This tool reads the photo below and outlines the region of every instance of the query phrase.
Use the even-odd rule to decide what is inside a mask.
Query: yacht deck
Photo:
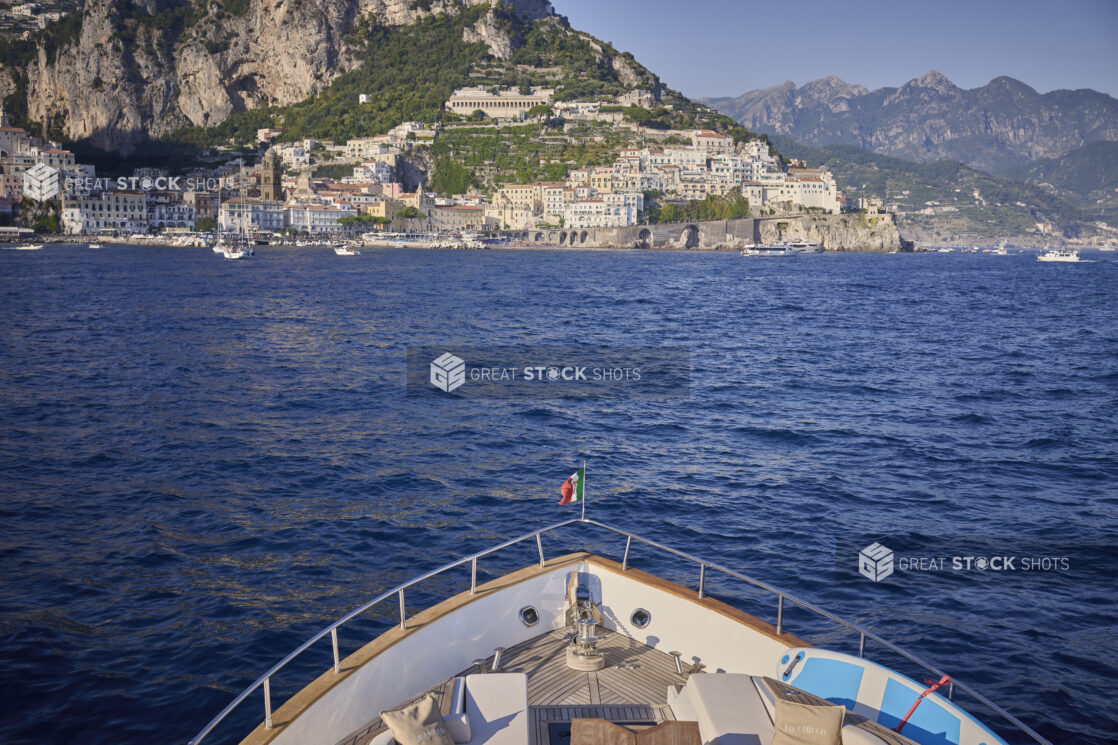
[[[528,676],[528,699],[530,712],[529,745],[549,745],[549,724],[556,722],[567,722],[574,718],[600,718],[616,722],[658,722],[674,718],[667,704],[667,690],[670,685],[682,686],[696,667],[683,663],[684,675],[678,675],[673,657],[620,634],[600,628],[598,648],[605,657],[606,667],[596,672],[579,672],[566,667],[565,648],[574,634],[572,629],[564,629],[548,632],[502,652],[500,672],[522,672]],[[342,740],[336,745],[365,745],[386,728],[378,717]],[[443,714],[450,713],[452,678],[417,696],[414,700],[432,692],[439,697]],[[463,675],[479,672],[475,667],[459,673]],[[486,670],[490,669],[493,661],[491,656],[486,662]]]

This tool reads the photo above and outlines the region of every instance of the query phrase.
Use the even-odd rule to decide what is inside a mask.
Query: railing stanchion
[[[948,691],[948,699],[953,701],[954,686],[954,682],[949,682]]]
[[[542,544],[541,534],[537,532],[535,536],[539,555],[539,564],[541,568],[545,565],[545,561],[543,549]]]
[[[627,570],[628,561],[632,539],[632,535],[628,535],[627,538],[623,557],[622,568],[623,572]]]
[[[470,590],[471,594],[476,594],[477,580],[477,558],[475,555],[471,561],[471,586]]]
[[[859,650],[858,654],[859,658],[864,658],[865,644],[866,636],[864,632],[861,632],[860,635]]]
[[[404,589],[399,589],[398,594],[400,625],[400,629],[406,629],[406,619],[405,600]]]
[[[700,567],[700,575],[698,593],[698,598],[701,599],[704,597],[705,583],[705,576],[706,564],[701,562]]]
[[[778,635],[782,633],[783,627],[783,616],[784,594],[778,594],[778,602],[777,615],[776,632]]]
[[[335,628],[331,629],[331,636],[334,660],[334,667],[335,673],[341,673],[338,637],[337,628],[336,626]]]
[[[272,729],[273,724],[272,719],[272,715],[270,689],[270,678],[266,678],[263,684],[265,709],[265,729]]]

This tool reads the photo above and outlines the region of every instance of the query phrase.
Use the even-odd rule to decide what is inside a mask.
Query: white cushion
[[[491,673],[469,675],[466,680],[466,708],[473,745],[528,745],[529,720],[527,693],[527,676],[522,673]]]
[[[742,674],[693,674],[671,707],[678,720],[690,715],[697,722],[704,745],[766,745],[772,738],[774,731],[771,718],[750,676]]]
[[[471,742],[471,733],[470,722],[467,714],[463,712],[458,714],[449,714],[443,717],[444,724],[446,729],[456,744],[460,745]]]
[[[876,735],[852,724],[845,724],[841,731],[843,745],[888,745],[888,743]]]

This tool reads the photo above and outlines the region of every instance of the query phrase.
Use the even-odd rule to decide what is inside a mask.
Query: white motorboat
[[[91,243],[89,244],[88,244],[87,248],[92,249],[102,249],[103,245],[99,243]]]
[[[632,732],[639,728],[651,742],[684,745],[735,743],[768,745],[799,709],[788,702],[803,704],[829,738],[794,741],[870,745],[1005,745],[1006,741],[954,700],[965,695],[968,708],[983,708],[1042,745],[1051,744],[1026,725],[961,682],[875,634],[716,561],[691,555],[585,517],[550,526],[483,550],[389,588],[316,634],[264,673],[209,722],[189,745],[218,739],[250,745],[390,745],[394,743],[516,745],[627,743],[641,743]],[[688,588],[631,566],[630,549],[636,543],[679,568],[692,567],[697,583]],[[534,549],[539,562],[480,583],[478,565],[492,567],[498,553]],[[815,615],[810,624],[828,644],[849,644],[847,651],[821,648],[789,632],[784,609]],[[392,627],[346,655],[341,648],[357,621],[394,617]],[[276,676],[291,690],[295,659],[300,669],[321,669],[319,676],[276,708],[271,684]],[[584,551],[547,558],[546,545],[604,544],[614,536],[620,561]],[[883,650],[939,681],[929,686],[866,658]],[[422,582],[424,591],[461,581],[462,591],[421,610],[407,605]],[[229,714],[250,700],[254,710],[262,704],[264,719],[251,733],[235,733]],[[774,624],[706,594],[712,573],[724,597],[742,598]],[[425,722],[410,734],[402,720]]]
[[[341,256],[356,256],[361,254],[355,247],[351,246],[340,245],[334,247],[335,254]]]
[[[801,253],[824,253],[824,248],[822,245],[810,242],[791,242],[790,246]]]
[[[44,248],[44,244],[25,244],[9,247],[13,250],[31,251],[40,250]]]
[[[1038,255],[1037,260],[1044,262],[1063,262],[1078,263],[1082,261],[1078,250],[1072,249],[1050,249],[1044,251]]]
[[[791,257],[799,255],[800,251],[791,245],[782,243],[776,244],[754,244],[743,247],[741,251],[741,256],[754,257],[764,256],[771,257]]]

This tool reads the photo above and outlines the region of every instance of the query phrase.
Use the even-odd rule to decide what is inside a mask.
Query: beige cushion
[[[415,703],[402,709],[380,713],[382,721],[389,727],[396,742],[400,745],[455,745],[446,728],[434,696],[426,696]]]
[[[841,706],[817,706],[798,703],[779,698],[775,701],[775,711],[774,734],[770,745],[842,745],[842,730],[845,708]]]

